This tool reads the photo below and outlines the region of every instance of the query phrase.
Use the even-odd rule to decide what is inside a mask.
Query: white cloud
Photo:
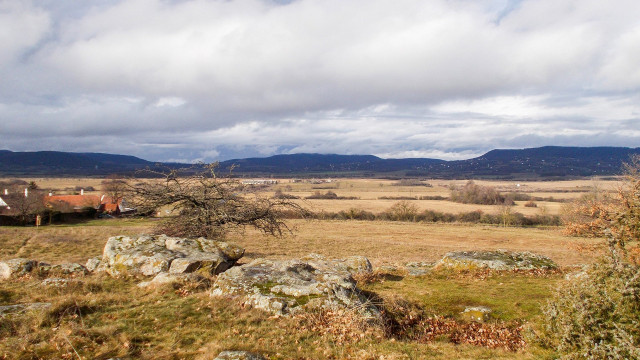
[[[372,153],[387,156],[435,156],[451,158],[472,156],[495,147],[523,147],[543,144],[628,145],[638,144],[640,72],[634,60],[640,58],[640,28],[637,24],[640,3],[635,0],[482,0],[400,0],[393,2],[382,0],[298,0],[285,5],[267,0],[208,0],[174,1],[152,0],[98,1],[82,4],[69,0],[40,2],[0,1],[0,137],[9,149],[22,150],[37,144],[50,149],[69,150],[90,146],[92,151],[115,151],[106,144],[120,144],[122,151],[156,159],[210,159],[241,154],[267,155],[280,152]],[[100,138],[104,148],[88,145],[87,138]],[[65,141],[43,140],[54,135]]]

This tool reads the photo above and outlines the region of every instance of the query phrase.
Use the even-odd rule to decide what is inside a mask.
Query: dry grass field
[[[219,351],[229,349],[257,351],[275,359],[522,359],[553,358],[553,353],[538,346],[534,340],[527,338],[525,347],[517,351],[453,343],[445,337],[425,342],[415,341],[360,328],[341,317],[337,324],[323,313],[304,318],[273,317],[258,310],[245,308],[232,301],[219,302],[209,296],[206,290],[163,287],[153,290],[140,289],[135,285],[140,279],[113,279],[103,276],[89,275],[76,285],[64,288],[43,288],[37,277],[24,277],[16,281],[0,283],[0,305],[51,301],[53,308],[42,313],[29,313],[20,318],[0,317],[0,359],[106,359],[113,357],[128,359],[214,359]],[[231,234],[230,239],[247,249],[241,264],[255,258],[286,259],[316,253],[332,257],[366,255],[375,267],[392,265],[401,269],[408,262],[435,262],[448,251],[501,249],[533,252],[549,256],[568,272],[576,265],[594,262],[602,248],[603,240],[564,236],[558,227],[505,227],[476,224],[341,220],[289,220],[294,232],[281,238],[266,236],[250,229],[241,234]],[[541,307],[564,280],[561,272],[540,276],[511,273],[486,275],[437,273],[414,277],[401,272],[360,284],[365,290],[376,294],[386,304],[402,299],[422,308],[426,313],[457,321],[466,306],[488,306],[493,310],[489,326],[522,326],[533,331],[540,325]],[[33,227],[0,227],[0,260],[22,257],[54,263],[79,262],[101,255],[107,237],[151,232],[157,219],[108,219],[74,224]],[[449,196],[448,185],[466,183],[437,180],[429,181],[432,187],[394,186],[394,180],[340,179],[328,184],[291,183],[286,181],[260,191],[270,197],[277,189],[301,197],[330,190],[341,196],[357,196],[359,200],[306,200],[301,203],[317,211],[336,211],[357,208],[377,213],[387,210],[397,200],[379,200],[384,196]],[[593,189],[594,181],[582,181],[526,183],[498,182],[477,182],[507,191],[523,191],[536,196],[568,200]],[[497,206],[459,204],[444,200],[410,200],[420,208],[454,213],[478,210],[489,213],[499,210]],[[28,179],[36,181],[41,188],[62,189],[88,185],[100,190],[100,179]],[[562,202],[538,202],[539,208],[526,208],[519,202],[513,210],[534,216],[544,204],[548,213],[559,214]],[[619,183],[600,181],[595,184],[601,189],[614,190]]]

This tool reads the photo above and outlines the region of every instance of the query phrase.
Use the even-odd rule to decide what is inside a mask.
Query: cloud
[[[181,159],[202,160],[290,152],[374,153],[384,156],[434,156],[450,158],[473,156],[496,147],[523,147],[544,145],[637,145],[640,128],[640,71],[633,60],[640,57],[640,29],[636,20],[640,5],[636,0],[518,0],[351,1],[329,0],[272,1],[268,0],[204,0],[176,1],[156,0],[98,1],[80,4],[71,0],[0,2],[0,118],[3,146],[16,150],[48,149],[129,153],[154,160]],[[103,139],[95,144],[86,139]]]

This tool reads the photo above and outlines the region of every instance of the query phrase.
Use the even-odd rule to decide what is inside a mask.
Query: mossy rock
[[[557,264],[549,258],[545,256],[528,252],[513,252],[501,250],[495,251],[472,251],[452,252],[448,253],[436,264],[436,268],[447,268],[455,270],[473,270],[480,269],[503,270],[522,270],[545,269],[553,269],[557,268]]]

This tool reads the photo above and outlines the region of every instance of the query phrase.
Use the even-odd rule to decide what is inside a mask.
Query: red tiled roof
[[[103,211],[108,213],[117,212],[118,210],[118,204],[110,203],[106,203],[102,205],[103,207]]]
[[[97,208],[101,203],[100,196],[94,195],[55,195],[51,196],[45,196],[45,203],[54,205],[56,204],[65,203],[70,205],[74,207],[90,207]]]

